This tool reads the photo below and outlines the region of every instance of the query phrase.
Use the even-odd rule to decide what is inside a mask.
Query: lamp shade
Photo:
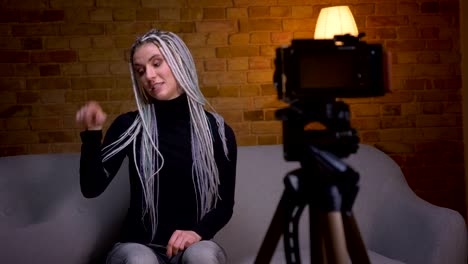
[[[319,15],[316,26],[314,37],[316,39],[332,39],[336,35],[340,35],[349,34],[354,36],[358,36],[358,30],[354,19],[351,11],[348,6],[335,6],[331,7],[322,8]]]

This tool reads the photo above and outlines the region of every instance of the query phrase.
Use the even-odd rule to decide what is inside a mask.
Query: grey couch
[[[127,164],[123,166],[118,175],[103,195],[94,199],[82,198],[79,188],[79,154],[55,154],[29,155],[0,158],[0,262],[4,264],[45,263],[58,263],[79,264],[100,262],[115,239],[128,205],[128,193]],[[467,261],[467,235],[465,222],[460,214],[452,210],[431,205],[416,196],[408,186],[400,169],[386,154],[370,146],[361,145],[359,151],[346,160],[361,176],[361,189],[354,207],[355,215],[372,263],[442,263],[461,264]],[[232,221],[214,238],[225,247],[229,257],[229,263],[253,263],[283,190],[283,178],[286,173],[298,167],[297,163],[284,161],[282,157],[282,145],[239,147],[235,210]],[[308,248],[308,220],[306,212],[301,219],[301,253],[304,263],[309,263]],[[271,263],[285,263],[281,242]]]

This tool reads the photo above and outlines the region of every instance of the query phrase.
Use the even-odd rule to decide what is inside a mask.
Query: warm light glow
[[[355,21],[351,12],[348,6],[336,6],[330,7],[322,8],[319,15],[316,26],[314,38],[317,39],[333,39],[335,35],[340,35],[349,34],[354,36],[358,36],[358,30]]]

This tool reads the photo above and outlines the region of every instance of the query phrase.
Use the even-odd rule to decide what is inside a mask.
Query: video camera
[[[276,52],[274,82],[280,100],[290,104],[288,108],[277,110],[276,118],[283,121],[283,142],[285,159],[289,161],[298,161],[302,159],[304,145],[310,144],[333,153],[339,157],[345,157],[357,150],[359,141],[357,133],[350,125],[350,116],[348,104],[341,102],[336,102],[336,98],[371,97],[384,95],[390,88],[389,57],[380,44],[368,44],[360,40],[364,36],[363,32],[359,36],[355,37],[348,34],[337,36],[333,39],[323,40],[314,40],[303,39],[293,40],[291,46],[278,48]],[[324,125],[326,129],[311,131],[304,131],[307,124],[316,121]]]
[[[377,44],[369,44],[359,40],[365,35],[362,33],[357,37],[346,35],[337,36],[333,39],[301,39],[293,40],[291,46],[278,48],[276,52],[274,82],[280,99],[288,103],[294,102],[295,100],[316,101],[332,98],[370,97],[383,95],[388,85],[388,79],[386,57],[382,46]]]

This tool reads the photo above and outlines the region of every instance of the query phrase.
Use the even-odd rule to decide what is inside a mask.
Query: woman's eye
[[[153,65],[156,67],[157,67],[161,66],[162,62],[160,61],[155,61]]]

